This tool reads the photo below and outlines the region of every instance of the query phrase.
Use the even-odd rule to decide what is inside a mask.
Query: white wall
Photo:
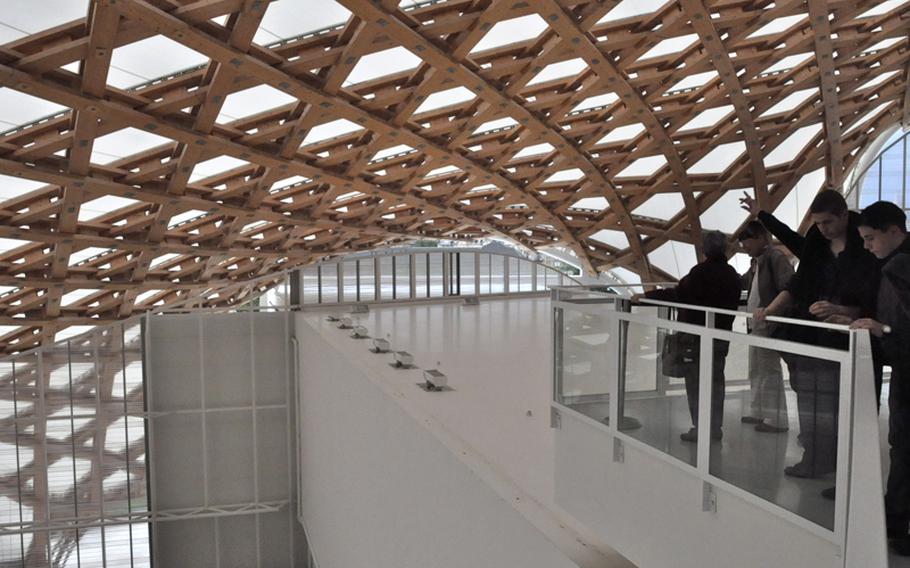
[[[291,317],[285,314],[248,312],[229,314],[154,315],[147,320],[146,380],[150,419],[150,460],[153,506],[159,511],[268,502],[290,501],[277,512],[156,522],[154,526],[153,549],[157,566],[230,567],[288,567],[300,565],[307,546],[295,518],[293,502],[293,403],[289,345]]]
[[[386,358],[374,357],[371,367],[360,357],[346,357],[341,348],[366,351],[365,341],[329,339],[323,333],[340,334],[339,330],[314,329],[299,314],[296,326],[300,346],[299,417],[300,447],[301,503],[309,541],[320,568],[567,568],[576,566],[506,500],[484,480],[484,473],[442,442],[439,423],[399,398],[382,378],[398,372],[386,365]]]

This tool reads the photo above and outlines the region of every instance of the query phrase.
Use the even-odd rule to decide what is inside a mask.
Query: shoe
[[[787,476],[798,478],[813,478],[818,477],[814,467],[804,462],[798,462],[800,463],[785,467],[784,472]]]
[[[741,422],[745,424],[761,424],[763,421],[763,419],[754,417],[752,416],[744,416],[741,418]]]
[[[688,431],[680,434],[680,440],[687,442],[697,442],[698,437],[696,428],[692,428]],[[712,441],[718,441],[722,439],[723,435],[723,431],[712,431],[711,436],[710,435]]]
[[[910,536],[905,536],[893,539],[889,541],[889,545],[894,553],[900,556],[910,556]]]
[[[758,432],[771,433],[783,433],[788,432],[789,428],[787,427],[782,427],[774,426],[761,422],[756,425],[754,429]]]
[[[836,497],[836,486],[832,486],[821,491],[821,496],[826,499],[834,501]]]

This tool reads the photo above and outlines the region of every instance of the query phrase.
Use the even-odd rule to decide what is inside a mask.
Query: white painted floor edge
[[[552,486],[550,495],[535,495],[522,487],[497,463],[494,456],[487,456],[430,411],[422,400],[428,395],[413,385],[422,381],[422,371],[418,369],[406,370],[394,369],[387,364],[388,356],[381,356],[368,352],[369,340],[355,340],[350,338],[350,330],[339,330],[336,323],[325,321],[325,314],[314,314],[303,315],[305,322],[375,383],[409,415],[420,423],[445,447],[527,520],[574,563],[581,568],[634,568],[633,564],[603,542],[599,542],[586,528],[553,503]],[[371,313],[372,317],[384,310],[410,311],[411,307],[376,307]],[[494,300],[498,302],[544,302],[549,303],[549,299],[518,299],[514,300]],[[459,310],[464,308],[456,304],[432,306],[446,310]],[[396,348],[407,350],[419,356],[419,349],[396,343]],[[533,419],[549,421],[548,415],[538,415]],[[360,316],[366,321],[370,316]],[[370,325],[371,332],[377,328]]]

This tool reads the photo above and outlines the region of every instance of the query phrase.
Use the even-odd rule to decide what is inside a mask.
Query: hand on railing
[[[830,323],[844,325],[850,325],[854,320],[850,317],[846,315],[838,314],[833,315],[829,316],[823,320],[826,323]]]
[[[851,329],[868,329],[872,335],[881,338],[886,333],[890,331],[889,327],[871,318],[862,318],[852,322],[850,325]]]

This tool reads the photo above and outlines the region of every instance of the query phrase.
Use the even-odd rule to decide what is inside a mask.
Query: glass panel
[[[302,300],[304,304],[314,304],[319,302],[319,290],[318,267],[313,265],[305,267],[302,271],[302,278],[303,296]]]
[[[345,261],[341,264],[343,283],[343,294],[342,301],[347,302],[354,302],[358,301],[357,294],[357,265],[356,261]]]
[[[698,350],[697,338],[689,334],[675,334],[664,328],[629,323],[623,325],[621,336],[623,359],[620,364],[622,391],[621,404],[627,424],[624,429],[627,434],[692,466],[696,464],[696,444],[684,441],[680,434],[688,434],[693,424],[697,423],[697,408],[690,407],[685,386],[685,382],[697,381],[698,372],[697,359],[692,357]],[[661,352],[665,344],[677,346],[680,354],[675,366],[664,368]],[[633,312],[656,313],[655,308],[633,308]],[[693,403],[698,393],[693,393]]]
[[[410,298],[410,255],[397,255],[395,258],[395,279],[396,295],[397,299],[401,300]]]
[[[508,257],[506,259],[508,263],[508,273],[509,277],[508,290],[511,294],[520,291],[520,266],[518,258]]]
[[[910,155],[910,140],[906,136],[903,143],[904,149],[903,182],[901,200],[899,202],[905,210],[908,206],[907,199],[907,188],[910,187],[910,172],[910,168],[907,163],[907,156]]]
[[[439,297],[443,296],[443,257],[442,253],[429,253],[430,273],[430,297]]]
[[[822,497],[822,491],[834,486],[836,463],[836,439],[840,368],[836,361],[782,352],[749,344],[745,339],[741,342],[733,342],[725,361],[726,392],[724,397],[725,423],[723,443],[711,445],[710,473],[715,476],[831,530],[834,525],[834,500]],[[753,331],[752,337],[768,336],[767,328]],[[737,381],[748,382],[747,390],[737,385]]]
[[[459,253],[460,259],[460,289],[462,295],[473,295],[477,293],[475,282],[475,253]]]
[[[868,169],[861,182],[860,207],[862,208],[880,199],[879,194],[879,186],[880,160],[876,159]]]
[[[526,260],[519,260],[519,286],[518,291],[525,292],[531,292],[533,289],[533,284],[532,263]]]
[[[427,271],[428,267],[427,262],[427,253],[417,253],[414,255],[415,263],[415,297],[420,298],[425,298],[429,296],[429,281],[427,277]]]
[[[609,333],[605,317],[566,309],[557,309],[555,313],[556,351],[554,355],[557,377],[556,400],[596,420],[607,422],[609,414],[609,379],[607,370]]]
[[[903,144],[897,144],[889,148],[881,157],[881,199],[897,203],[901,203],[903,189],[904,167],[904,151]]]
[[[491,293],[491,271],[493,255],[482,253],[480,253],[480,287],[479,294],[487,294]]]
[[[542,264],[537,264],[536,283],[536,291],[545,291],[547,288],[547,283],[546,281],[549,270],[546,266]]]
[[[338,267],[336,263],[326,264],[321,267],[321,277],[322,303],[338,303],[338,286],[337,273]]]
[[[380,280],[380,287],[381,285],[380,296],[380,300],[389,300],[393,299],[394,281],[394,276],[391,256],[384,256],[379,258]]]
[[[359,284],[360,292],[360,301],[364,302],[369,301],[375,301],[374,261],[373,257],[366,259],[357,260],[359,266],[360,278]]]
[[[491,277],[490,292],[493,294],[503,293],[505,290],[505,263],[507,259],[506,257],[499,255],[491,255]]]

